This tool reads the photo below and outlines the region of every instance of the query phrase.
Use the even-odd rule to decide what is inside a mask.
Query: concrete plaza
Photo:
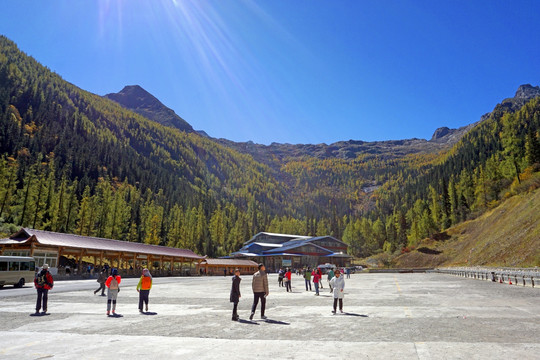
[[[241,285],[240,322],[231,321],[232,306],[229,302],[230,277],[155,278],[150,297],[150,314],[142,315],[137,311],[138,295],[135,289],[136,279],[126,279],[119,294],[117,311],[122,317],[114,318],[105,316],[106,298],[91,293],[98,286],[94,280],[59,282],[49,294],[49,315],[34,317],[35,291],[29,287],[22,289],[0,289],[0,359],[101,359],[105,358],[188,359],[440,359],[540,359],[540,289],[508,285],[436,274],[353,274],[346,282],[344,314],[332,315],[332,299],[325,281],[320,297],[305,291],[303,278],[293,275],[293,293],[286,293],[284,288],[279,288],[276,275],[270,275],[270,295],[267,300],[267,320],[261,320],[259,311],[252,322],[248,320],[252,300],[251,276],[244,273]]]

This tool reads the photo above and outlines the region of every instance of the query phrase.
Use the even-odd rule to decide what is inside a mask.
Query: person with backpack
[[[232,285],[230,293],[230,302],[234,303],[233,307],[232,320],[234,321],[238,321],[239,317],[237,313],[237,309],[239,301],[240,297],[241,299],[240,284],[241,280],[240,275],[240,271],[237,267],[234,272],[234,275],[232,279]]]
[[[148,269],[144,267],[142,275],[136,288],[139,293],[139,312],[142,313],[143,311],[143,302],[145,305],[146,311],[148,311],[149,293],[152,286],[152,277]]]
[[[105,283],[107,279],[106,271],[107,270],[103,269],[102,270],[98,276],[97,281],[100,285],[100,287],[96,290],[94,291],[94,295],[100,291],[101,289],[101,296],[105,296],[105,287],[106,289]]]
[[[43,314],[47,314],[48,291],[53,288],[54,283],[53,278],[48,269],[48,264],[44,264],[41,271],[37,274],[34,280],[34,284],[37,291],[37,295],[36,310],[35,315],[39,314],[41,307],[43,310]]]
[[[115,308],[116,310],[117,296],[120,291],[119,285],[121,282],[121,278],[118,274],[118,270],[114,267],[111,271],[111,276],[109,276],[105,283],[108,289],[107,298],[108,296],[107,303],[107,315],[110,316],[111,306],[112,302],[112,315],[116,315]]]
[[[292,292],[292,288],[291,277],[292,277],[291,270],[288,268],[284,276],[284,280],[287,292]]]
[[[309,286],[309,291],[313,290],[312,289],[311,284],[311,280],[312,272],[309,267],[305,269],[304,273],[304,277],[305,281],[306,291],[308,291],[308,284]]]

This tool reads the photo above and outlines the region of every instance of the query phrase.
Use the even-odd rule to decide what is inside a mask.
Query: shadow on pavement
[[[341,315],[344,315],[351,316],[362,317],[366,317],[366,318],[370,316],[362,314],[350,313],[346,312]]]
[[[253,321],[241,319],[239,319],[238,322],[244,324],[259,325],[258,323]]]
[[[152,316],[154,315],[158,315],[157,314],[156,312],[143,312],[140,314]]]
[[[290,323],[288,323],[276,320],[268,319],[264,320],[261,321],[263,321],[270,324],[286,325],[290,325]]]
[[[108,315],[108,317],[113,318],[120,318],[124,316],[120,314],[110,314],[112,315]]]

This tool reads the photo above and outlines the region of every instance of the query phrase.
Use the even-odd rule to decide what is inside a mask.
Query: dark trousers
[[[317,295],[319,295],[319,283],[314,283],[315,290]]]
[[[101,289],[102,294],[101,292],[101,295],[105,295],[104,294],[106,288],[104,283],[100,283],[100,287],[96,290],[95,289],[94,293],[98,293]]]
[[[338,298],[334,298],[333,308],[335,313],[337,307],[338,301],[339,299],[339,308],[341,312],[343,309],[343,299],[339,298],[338,300]]]
[[[285,283],[286,287],[286,291],[289,292],[289,291],[292,292],[291,283],[290,279],[289,281],[286,281]]]
[[[278,283],[279,287],[283,287],[283,278],[279,277],[278,279]]]
[[[238,302],[234,302],[233,305],[233,310],[232,317],[233,319],[238,318],[237,310],[238,306]]]
[[[37,296],[36,311],[40,311],[41,307],[42,308],[45,313],[47,310],[48,293],[48,289],[41,288],[37,288]]]
[[[308,292],[308,283],[309,285],[309,290],[310,292],[312,288],[311,287],[311,281],[307,279],[305,279],[306,292],[307,290]]]
[[[265,308],[266,302],[265,293],[263,292],[255,292],[254,295],[254,299],[251,311],[252,313],[256,313],[255,312],[260,298],[261,304],[261,316],[264,316],[265,312]]]
[[[139,310],[143,311],[143,301],[145,305],[148,306],[149,298],[149,294],[150,290],[140,290],[139,295]]]

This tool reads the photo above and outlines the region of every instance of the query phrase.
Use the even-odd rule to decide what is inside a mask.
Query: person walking
[[[292,275],[291,270],[288,268],[285,274],[284,280],[287,292],[292,292],[292,285],[291,281]]]
[[[334,300],[333,305],[333,309],[332,313],[336,315],[337,305],[339,300],[339,309],[342,314],[343,312],[343,304],[345,280],[341,274],[341,272],[337,271],[334,278],[330,282],[331,288],[333,288],[333,294]]]
[[[117,297],[120,290],[119,284],[121,283],[121,278],[118,274],[117,268],[111,268],[111,276],[109,276],[105,283],[108,289],[107,298],[108,296],[107,303],[107,315],[110,316],[111,306],[112,302],[112,315],[116,315],[115,308],[116,310]]]
[[[332,278],[334,278],[334,271],[331,269],[330,269],[327,274],[327,280],[329,284],[330,292],[331,294],[333,291],[331,283]]]
[[[315,288],[316,294],[314,295],[319,296],[319,287],[320,277],[317,271],[318,270],[314,270],[312,274],[313,278],[313,283]]]
[[[142,275],[136,288],[139,295],[139,312],[143,314],[143,302],[145,305],[145,311],[148,312],[149,293],[152,286],[152,277],[148,269],[144,267]]]
[[[284,285],[283,283],[285,271],[281,268],[280,267],[278,274],[278,283],[279,287],[283,287]]]
[[[307,268],[304,272],[304,277],[305,281],[306,291],[308,291],[308,284],[309,286],[309,291],[313,290],[312,289],[311,284],[311,279],[312,273],[310,269],[311,268]]]
[[[105,284],[107,277],[105,268],[104,270],[103,268],[98,276],[97,281],[100,285],[100,287],[96,290],[94,291],[94,295],[100,291],[101,289],[101,296],[105,296],[105,288],[106,288]]]
[[[261,301],[261,319],[266,319],[265,312],[266,298],[269,294],[268,281],[267,275],[265,271],[265,267],[262,263],[258,265],[259,272],[254,273],[252,283],[252,288],[254,295],[254,299],[251,311],[250,320],[252,320],[256,310],[259,300]]]
[[[49,268],[48,264],[44,264],[41,271],[37,274],[34,280],[34,284],[37,291],[36,315],[40,313],[40,309],[43,309],[43,314],[47,314],[48,291],[53,288],[54,282],[53,278],[48,269]]]
[[[319,276],[319,281],[320,279],[319,283],[320,289],[323,289],[323,280],[322,282],[323,275],[322,270],[318,267],[316,270]]]
[[[347,279],[350,279],[351,271],[350,267],[349,269],[348,267],[346,270]]]
[[[237,313],[237,309],[239,301],[240,297],[241,299],[240,286],[241,279],[240,276],[240,271],[238,268],[234,270],[234,275],[232,278],[232,285],[230,293],[230,300],[233,304],[232,322],[233,321],[238,321],[239,317]]]

